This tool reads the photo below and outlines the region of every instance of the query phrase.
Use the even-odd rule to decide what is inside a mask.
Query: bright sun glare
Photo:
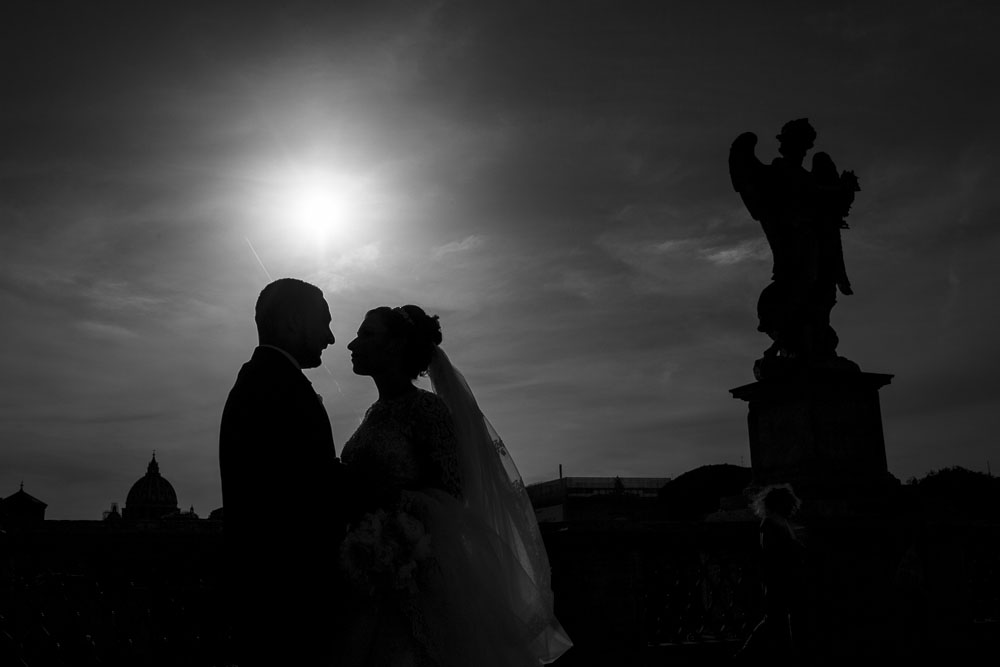
[[[283,194],[280,213],[291,225],[293,234],[309,245],[321,248],[331,242],[348,240],[356,228],[362,209],[360,186],[345,178],[321,172],[298,176],[293,179]]]

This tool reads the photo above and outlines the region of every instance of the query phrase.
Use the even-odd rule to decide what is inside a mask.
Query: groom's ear
[[[300,313],[290,313],[275,324],[274,329],[276,334],[282,342],[288,342],[295,341],[299,334],[304,328],[302,319]]]

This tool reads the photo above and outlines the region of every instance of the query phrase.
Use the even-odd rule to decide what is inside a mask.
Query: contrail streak
[[[246,242],[257,261],[259,265],[263,271],[269,282],[273,280],[270,274],[266,268],[260,257],[254,248],[249,238],[245,236]]]

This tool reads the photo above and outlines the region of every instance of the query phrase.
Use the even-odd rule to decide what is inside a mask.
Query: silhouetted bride
[[[354,340],[348,345],[355,374],[372,376],[380,395],[342,451],[342,459],[365,491],[367,509],[349,530],[341,552],[342,565],[358,596],[344,664],[369,666],[424,665],[444,667],[536,665],[554,660],[572,645],[553,614],[549,564],[532,509],[520,477],[500,439],[480,411],[469,387],[438,345],[442,339],[437,316],[431,317],[415,305],[398,308],[380,307],[368,312]],[[419,389],[411,381],[427,370],[435,393]]]

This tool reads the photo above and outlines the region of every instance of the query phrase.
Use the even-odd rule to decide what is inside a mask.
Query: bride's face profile
[[[398,364],[398,342],[392,336],[390,330],[384,321],[383,315],[373,312],[369,312],[358,330],[355,339],[350,342],[347,347],[351,352],[351,358],[354,374],[369,376],[384,375],[393,372]]]

